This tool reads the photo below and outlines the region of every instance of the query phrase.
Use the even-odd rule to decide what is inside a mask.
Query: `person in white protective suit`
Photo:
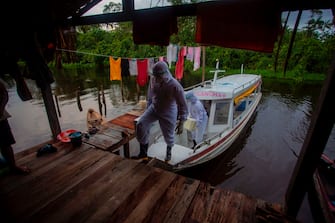
[[[196,128],[192,131],[190,131],[193,143],[193,149],[196,145],[196,144],[202,141],[207,126],[208,118],[207,113],[203,105],[200,101],[193,93],[194,92],[189,92],[186,94],[186,98],[188,105],[190,116],[190,118],[192,118],[196,120]]]
[[[174,144],[174,135],[176,129],[177,134],[181,134],[183,130],[183,124],[186,119],[188,114],[188,110],[183,88],[181,85],[171,74],[166,63],[162,61],[159,61],[153,66],[151,79],[148,91],[148,101],[147,108],[137,123],[136,128],[136,137],[140,144],[140,152],[137,158],[146,158],[149,140],[150,129],[155,121],[158,121],[165,141],[167,146],[165,161],[171,160],[171,151]]]

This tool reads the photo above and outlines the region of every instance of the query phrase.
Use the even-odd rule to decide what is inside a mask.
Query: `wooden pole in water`
[[[202,46],[202,82],[204,85],[205,77],[205,65],[206,59],[205,46]]]
[[[100,97],[100,90],[98,87],[98,103],[100,115],[103,115],[102,110],[102,105]]]
[[[123,81],[121,80],[120,82],[121,90],[122,102],[124,102],[124,98],[123,85]]]
[[[82,109],[83,111],[80,99],[80,88],[79,86],[76,92],[76,95],[78,108],[81,113]]]
[[[104,106],[104,110],[105,116],[105,118],[107,114],[105,113],[107,113],[106,102],[104,92],[104,88],[102,84],[101,86],[101,90],[102,98],[102,102]]]
[[[137,101],[139,101],[140,97],[140,87],[138,83],[136,83],[137,93]]]
[[[58,99],[56,94],[54,94],[54,96],[56,104],[58,115],[60,118],[61,116],[61,114],[59,106]]]

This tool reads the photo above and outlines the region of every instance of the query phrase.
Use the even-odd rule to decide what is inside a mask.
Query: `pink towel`
[[[194,62],[193,71],[195,71],[200,68],[201,51],[201,47],[194,47]]]
[[[194,47],[187,47],[187,52],[186,59],[192,62],[193,62],[194,58]]]

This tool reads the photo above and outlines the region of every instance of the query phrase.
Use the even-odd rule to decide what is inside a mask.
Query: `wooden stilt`
[[[61,116],[61,112],[60,111],[58,99],[56,94],[54,94],[54,96],[56,104],[58,115],[60,118]]]
[[[78,108],[80,112],[83,111],[80,99],[80,88],[79,86],[76,92],[76,95]]]
[[[107,117],[107,110],[105,97],[103,84],[102,86],[101,84],[101,90],[102,98],[102,102],[104,106],[104,111],[105,115],[104,113],[105,117]]]

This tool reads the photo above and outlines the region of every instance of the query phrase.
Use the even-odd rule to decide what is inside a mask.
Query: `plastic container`
[[[82,133],[78,131],[71,133],[69,136],[70,139],[73,146],[73,147],[77,147],[81,146],[82,142]]]

